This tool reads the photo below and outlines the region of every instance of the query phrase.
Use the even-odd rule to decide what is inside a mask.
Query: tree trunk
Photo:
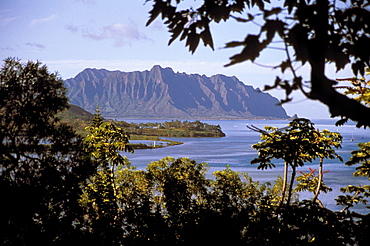
[[[288,163],[286,162],[284,162],[284,170],[283,183],[282,192],[282,196],[279,206],[282,206],[283,202],[284,204],[286,190],[287,184],[288,167]]]
[[[292,167],[292,171],[290,184],[288,194],[287,202],[288,206],[290,204],[293,188],[295,178],[296,174],[296,167],[294,164]]]
[[[317,20],[314,29],[316,30],[315,37],[307,43],[309,55],[309,63],[311,67],[311,91],[308,97],[311,99],[318,100],[328,106],[332,118],[338,116],[345,117],[357,122],[357,128],[362,126],[369,127],[370,125],[370,109],[353,99],[351,99],[344,95],[336,91],[333,87],[337,82],[329,79],[325,76],[325,69],[326,59],[325,55],[329,40],[328,36],[329,24],[329,7],[330,5],[328,0],[317,1]]]
[[[118,205],[117,196],[117,188],[115,182],[115,166],[112,162],[111,172],[110,175],[112,186],[113,191],[113,195],[115,210],[116,210],[115,213],[113,220],[113,225],[115,226],[117,223],[118,218],[119,214],[122,210]]]
[[[319,166],[319,178],[318,183],[315,194],[313,198],[313,201],[315,204],[316,200],[318,200],[318,196],[320,192],[320,188],[322,183],[323,177],[323,159],[321,156]],[[320,201],[319,204],[321,203]]]
[[[113,192],[114,197],[115,201],[117,197],[116,187],[115,180],[115,166],[116,165],[112,164],[110,176],[111,179]]]

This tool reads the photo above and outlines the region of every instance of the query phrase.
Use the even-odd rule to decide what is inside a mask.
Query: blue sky
[[[172,67],[174,71],[203,74],[209,76],[220,73],[231,76],[235,76],[246,84],[262,88],[267,84],[273,84],[275,78],[279,71],[255,65],[249,62],[244,63],[225,68],[224,65],[228,63],[229,57],[239,52],[239,49],[223,49],[226,42],[243,40],[246,35],[245,31],[253,31],[253,26],[249,27],[236,23],[232,20],[211,26],[215,45],[214,51],[200,43],[196,52],[192,55],[185,46],[184,42],[175,41],[171,46],[167,45],[170,35],[165,27],[159,19],[153,22],[149,27],[144,26],[148,19],[152,3],[143,0],[0,0],[0,57],[3,61],[6,57],[16,57],[24,61],[31,60],[38,60],[47,65],[51,72],[58,72],[63,79],[74,77],[85,68],[104,68],[109,70],[134,71],[150,70],[152,66],[158,64],[164,67]],[[301,117],[314,118],[328,118],[329,114],[325,105],[306,99],[299,94],[295,94],[293,102],[283,105],[290,116],[296,113]],[[257,62],[266,65],[278,65],[282,59],[280,51],[270,50],[264,53]],[[334,78],[352,77],[349,68],[338,74],[334,74],[334,68],[329,67],[328,74]],[[285,98],[282,90],[273,90],[268,92],[279,99]],[[307,77],[309,69],[304,67],[299,70],[303,77]],[[195,7],[197,1],[190,1]]]

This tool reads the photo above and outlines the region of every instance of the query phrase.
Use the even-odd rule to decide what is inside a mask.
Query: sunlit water
[[[206,162],[209,166],[209,177],[211,177],[211,173],[217,170],[224,169],[227,164],[234,170],[242,172],[247,172],[253,179],[261,182],[274,181],[278,175],[283,175],[283,160],[273,160],[276,168],[265,170],[257,170],[257,165],[251,165],[250,161],[257,156],[256,151],[251,148],[251,145],[259,141],[260,134],[249,130],[245,125],[253,125],[262,129],[265,125],[283,127],[287,125],[289,121],[281,120],[273,120],[269,121],[257,120],[204,120],[203,122],[214,125],[220,125],[227,137],[217,138],[165,138],[167,139],[184,142],[185,144],[156,149],[152,149],[136,150],[134,154],[125,153],[133,165],[140,169],[145,169],[150,162],[158,160],[167,156],[177,157],[188,157],[199,162]],[[352,177],[355,167],[349,167],[345,165],[338,160],[324,160],[324,171],[330,171],[324,174],[324,180],[325,184],[334,190],[327,194],[320,194],[320,198],[325,206],[331,209],[339,210],[343,207],[336,206],[335,198],[342,193],[338,190],[350,184],[355,185],[370,184],[367,178]],[[354,124],[349,124],[339,127],[334,126],[335,120],[311,120],[315,123],[315,127],[321,130],[327,129],[333,132],[338,132],[342,134],[343,138],[342,149],[337,150],[337,153],[341,155],[345,162],[349,159],[351,151],[358,149],[357,143],[370,141],[370,129],[357,129]],[[308,172],[309,168],[318,169],[318,160],[311,163],[306,163],[304,167],[298,168],[298,171]],[[130,120],[124,119],[125,121],[138,123],[159,122],[163,122],[167,120]],[[365,213],[369,212],[364,205],[357,205],[355,211]],[[313,195],[306,193],[300,193],[300,198],[309,198]]]

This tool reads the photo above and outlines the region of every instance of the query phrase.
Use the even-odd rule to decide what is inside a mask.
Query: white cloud
[[[53,14],[48,17],[40,19],[35,19],[30,22],[29,26],[32,26],[48,22],[53,20],[56,19],[57,15],[55,14]]]
[[[14,20],[15,20],[19,17],[16,17],[6,18],[0,17],[0,27],[6,26],[7,25]]]
[[[77,33],[79,31],[79,27],[75,25],[71,24],[69,24],[65,26],[66,29],[73,33]]]
[[[103,29],[99,32],[94,33],[89,31],[85,30],[84,36],[91,39],[100,41],[101,40],[113,40],[116,47],[121,47],[126,45],[130,45],[133,41],[144,40],[148,40],[148,39],[145,34],[141,33],[136,25],[132,23],[130,24],[116,23],[111,25],[103,27]]]
[[[94,0],[75,0],[75,2],[81,2],[88,5],[95,4],[96,1]]]
[[[165,25],[160,21],[156,21],[150,25],[149,28],[150,28],[157,31],[161,31],[166,30]]]
[[[0,47],[0,50],[5,51],[14,51],[16,50],[12,47],[10,46],[6,46],[4,47]]]
[[[37,43],[32,42],[34,43],[27,42],[26,45],[29,46],[34,47],[40,49],[41,49],[41,50],[46,48],[45,45]]]

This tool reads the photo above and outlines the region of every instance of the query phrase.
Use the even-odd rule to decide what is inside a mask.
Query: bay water
[[[283,177],[283,161],[274,159],[275,168],[266,170],[257,170],[257,164],[252,166],[249,162],[257,156],[257,152],[251,148],[252,144],[257,143],[260,139],[260,134],[248,129],[247,125],[252,125],[262,129],[266,126],[286,127],[289,121],[283,120],[201,120],[205,123],[215,125],[220,125],[227,137],[217,138],[174,138],[162,137],[166,139],[183,142],[184,144],[155,149],[142,149],[136,150],[134,154],[124,153],[128,158],[133,166],[144,170],[149,163],[170,156],[175,158],[188,157],[198,162],[206,162],[209,166],[209,179],[214,171],[224,169],[228,164],[234,171],[245,172],[256,181],[273,183],[279,175]],[[348,167],[337,159],[333,160],[327,160],[324,160],[324,171],[330,171],[324,174],[324,180],[325,184],[333,189],[332,192],[320,194],[319,198],[323,203],[325,207],[337,211],[343,208],[336,205],[335,197],[342,194],[339,189],[348,185],[359,185],[370,184],[369,179],[362,177],[352,177],[356,166]],[[354,123],[349,123],[343,126],[335,126],[336,120],[332,119],[318,120],[312,120],[318,130],[322,130],[327,129],[333,132],[339,132],[343,137],[342,148],[335,151],[341,156],[345,162],[349,160],[351,151],[358,149],[357,144],[360,142],[366,142],[370,141],[370,129],[357,129]],[[165,122],[171,120],[137,119],[119,119],[131,123]],[[299,167],[297,171],[310,172],[309,168],[318,169],[319,160],[316,160],[311,163],[306,163],[303,167]],[[358,205],[352,210],[357,212],[364,213],[370,212],[365,205]],[[308,199],[312,197],[312,194],[305,192],[300,192],[300,199]]]

